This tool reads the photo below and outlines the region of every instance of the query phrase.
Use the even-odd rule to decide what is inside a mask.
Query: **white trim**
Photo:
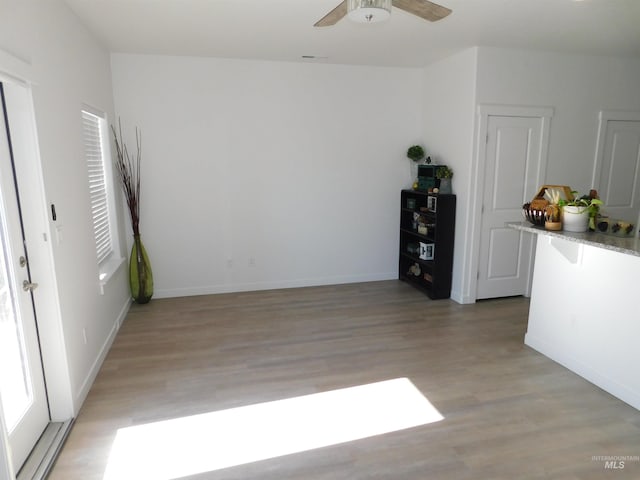
[[[101,265],[100,270],[101,277],[99,280],[100,287],[100,291],[101,295],[105,294],[104,288],[110,281],[121,267],[126,264],[126,259],[123,257],[119,257],[112,255],[108,260]]]
[[[7,85],[17,85],[28,88],[29,82],[25,80],[31,78],[31,66],[27,63],[0,49],[0,80],[5,86],[5,95]],[[0,478],[15,479],[16,473],[12,465],[8,433],[4,419],[4,414],[2,410],[2,404],[0,400]]]
[[[127,300],[122,307],[114,324],[97,357],[81,385],[75,398],[75,405],[80,406],[83,404],[107,355],[128,312],[131,305],[131,300]]]
[[[598,132],[592,176],[592,181],[591,183],[594,189],[601,190],[600,180],[602,172],[602,164],[606,139],[607,125],[609,121],[636,121],[640,122],[640,111],[625,111],[603,110],[599,112],[598,118],[599,120]]]
[[[20,84],[24,86],[34,83],[32,76],[33,74],[31,65],[23,60],[16,57],[1,49],[0,50],[0,81],[7,81],[7,82]]]
[[[542,159],[538,173],[540,179],[546,181],[546,167],[548,159],[548,151],[550,131],[550,121],[554,114],[554,108],[542,106],[491,105],[478,105],[476,111],[476,134],[473,146],[474,151],[469,186],[469,198],[467,208],[468,214],[467,221],[469,233],[465,247],[462,277],[462,291],[455,291],[455,299],[461,303],[475,303],[477,296],[477,274],[479,266],[480,242],[482,215],[481,207],[483,202],[484,190],[484,177],[486,165],[486,156],[485,141],[488,131],[488,120],[490,116],[504,116],[534,118],[540,118],[541,123],[540,154]],[[528,280],[527,292],[531,287],[531,279]]]
[[[336,276],[282,281],[276,281],[245,283],[223,284],[189,288],[157,289],[154,290],[154,298],[171,298],[178,297],[242,292],[280,289],[289,288],[299,288],[319,286],[394,280],[398,280],[398,271],[393,272],[362,275]]]
[[[614,396],[620,399],[640,411],[640,395],[627,386],[620,383],[608,375],[581,361],[570,354],[567,354],[566,349],[559,345],[555,345],[533,335],[526,333],[524,343],[533,349],[570,370]]]
[[[48,215],[49,210],[42,171],[34,106],[31,87],[24,84],[5,85],[5,95],[14,97],[14,103],[18,101],[24,113],[18,117],[22,121],[20,128],[23,141],[23,157],[16,165],[18,182],[25,194],[21,197],[25,224],[25,233],[30,244],[30,256],[33,276],[38,279],[40,287],[34,294],[39,331],[42,357],[52,419],[54,421],[65,421],[72,417],[74,413],[70,372],[63,330],[62,316],[59,303],[59,296]],[[9,120],[12,121],[12,114],[9,110]]]
[[[107,116],[105,112],[90,105],[83,102],[81,105],[81,110],[85,111],[89,113],[106,121],[107,121]],[[108,124],[107,127],[108,129]]]
[[[2,407],[1,392],[0,393],[0,478],[15,479],[15,473],[13,469],[9,447],[9,443],[8,432],[6,428]]]

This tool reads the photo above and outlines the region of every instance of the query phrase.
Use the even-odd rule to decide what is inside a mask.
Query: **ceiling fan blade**
[[[432,22],[437,21],[449,15],[453,11],[450,9],[426,0],[392,0],[393,6]]]
[[[331,26],[336,24],[340,20],[347,14],[347,0],[344,0],[337,6],[320,20],[314,24],[314,27],[318,27]]]

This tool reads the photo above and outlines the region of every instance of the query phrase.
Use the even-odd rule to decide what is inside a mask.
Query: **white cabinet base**
[[[526,344],[634,407],[640,410],[640,257],[552,237],[541,232],[537,237],[537,244]]]

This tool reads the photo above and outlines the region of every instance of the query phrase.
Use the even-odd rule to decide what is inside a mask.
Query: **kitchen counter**
[[[640,317],[640,241],[636,238],[626,238],[596,233],[553,232],[527,223],[508,223],[509,227],[537,235],[536,250],[528,323],[525,344],[564,366],[613,395],[640,410]]]
[[[577,233],[561,231],[551,231],[547,230],[543,227],[535,226],[528,222],[511,222],[506,224],[511,228],[536,234],[543,234],[568,241],[597,247],[629,255],[640,256],[640,239],[636,237],[624,237],[594,232]]]

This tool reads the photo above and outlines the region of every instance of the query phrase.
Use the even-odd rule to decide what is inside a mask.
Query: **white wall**
[[[32,90],[45,200],[40,213],[44,220],[40,230],[54,241],[56,228],[62,234],[60,242],[50,242],[51,264],[55,266],[52,283],[43,282],[35,293],[41,331],[41,339],[54,421],[77,413],[129,303],[125,268],[118,272],[101,295],[92,232],[80,111],[84,102],[104,111],[113,119],[113,106],[109,55],[88,33],[66,6],[61,1],[26,1],[4,1],[0,6],[0,48],[21,60],[27,80],[33,81]],[[57,289],[59,304],[41,306],[40,297],[49,293],[47,289]],[[8,56],[0,56],[0,70],[14,69],[14,62],[7,61]],[[56,204],[58,220],[53,222],[47,209],[50,204]],[[69,401],[61,406],[59,395],[68,395]],[[57,386],[67,383],[67,392],[58,391]],[[86,344],[81,332],[86,329]]]
[[[465,247],[469,238],[469,186],[472,182],[471,164],[474,126],[477,48],[472,48],[432,64],[424,69],[422,84],[423,95],[422,104],[423,119],[422,128],[427,154],[432,156],[433,162],[449,165],[455,171],[452,179],[453,191],[456,196],[456,234],[451,298],[462,303],[462,287],[464,267],[467,262],[465,255]]]
[[[478,50],[477,100],[478,104],[498,104],[544,106],[553,106],[554,112],[551,127],[547,179],[550,183],[568,185],[581,192],[587,193],[592,186],[592,181],[598,129],[598,113],[602,110],[640,110],[640,61],[636,59],[563,54],[490,48],[483,48]]]
[[[397,278],[397,256],[400,188],[410,186],[409,161],[405,156],[408,146],[420,140],[420,70],[234,60],[113,54],[112,63],[115,106],[131,145],[135,125],[142,129],[143,156],[141,230],[153,267],[157,297],[376,280]]]

